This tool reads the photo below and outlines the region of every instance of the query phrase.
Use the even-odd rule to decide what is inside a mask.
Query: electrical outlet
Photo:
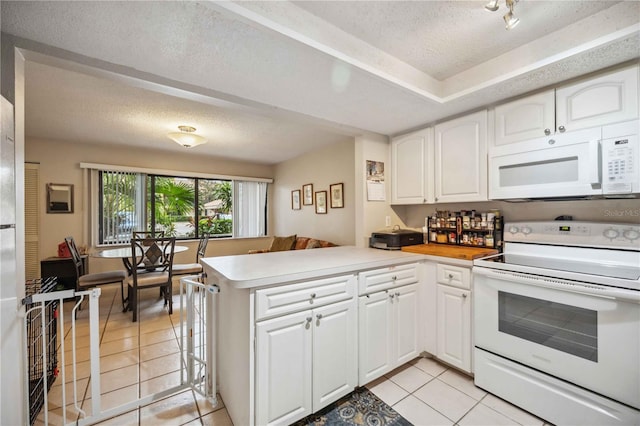
[[[391,226],[391,220],[390,216],[386,216],[385,219],[385,226],[387,227]]]

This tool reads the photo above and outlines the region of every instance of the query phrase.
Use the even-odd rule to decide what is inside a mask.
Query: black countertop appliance
[[[392,250],[399,250],[404,246],[423,244],[423,234],[420,232],[404,229],[393,229],[392,231],[384,232],[376,232],[372,233],[369,242],[369,246],[373,248]]]

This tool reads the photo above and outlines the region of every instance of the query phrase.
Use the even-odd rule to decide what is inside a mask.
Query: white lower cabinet
[[[418,356],[420,352],[418,340],[419,330],[418,303],[418,284],[411,284],[366,295],[359,297],[359,385],[364,385],[412,359]]]
[[[437,284],[437,331],[437,344],[436,357],[466,372],[472,372],[471,353],[471,291],[447,285]]]
[[[320,409],[352,391],[357,385],[357,315],[355,298],[345,301],[336,303],[255,323],[256,325],[256,425],[287,425]]]

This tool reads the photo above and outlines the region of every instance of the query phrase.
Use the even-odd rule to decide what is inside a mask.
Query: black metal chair
[[[123,306],[125,305],[125,299],[123,291],[123,284],[127,277],[127,273],[123,270],[117,270],[88,274],[84,269],[81,257],[78,251],[74,240],[72,236],[65,237],[65,241],[72,256],[76,272],[76,291],[81,291],[101,285],[120,283],[121,291],[121,295]]]
[[[196,254],[196,259],[195,263],[173,264],[173,276],[182,275],[192,275],[201,274],[203,270],[203,266],[199,262],[200,258],[204,256],[207,248],[209,237],[208,235],[204,235],[199,241],[199,242]]]
[[[133,322],[137,321],[139,307],[138,300],[138,291],[143,289],[161,287],[161,293],[164,297],[164,305],[168,306],[169,314],[172,314],[172,272],[175,242],[175,237],[151,238],[147,237],[139,238],[133,237],[131,241],[131,276],[127,278],[128,290],[128,303],[125,309],[133,311]]]

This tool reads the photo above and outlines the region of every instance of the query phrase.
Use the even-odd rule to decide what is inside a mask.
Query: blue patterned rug
[[[363,387],[355,390],[354,392],[322,410],[295,423],[294,426],[327,426],[331,425],[396,426],[412,426],[412,424],[401,416],[387,404],[382,401],[367,389]]]

